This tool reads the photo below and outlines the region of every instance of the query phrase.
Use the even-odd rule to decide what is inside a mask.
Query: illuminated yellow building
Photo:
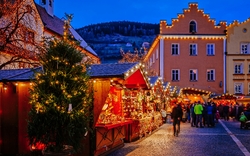
[[[245,21],[241,23],[237,22],[239,21],[235,21],[227,27],[227,50],[226,69],[227,67],[226,74],[226,84],[227,88],[226,91],[231,94],[240,95],[249,95],[250,93],[250,18]]]

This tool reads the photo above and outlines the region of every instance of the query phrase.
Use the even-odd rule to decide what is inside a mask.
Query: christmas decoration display
[[[91,110],[93,102],[92,91],[91,87],[92,85],[86,70],[89,65],[83,62],[85,57],[77,48],[78,44],[69,39],[70,34],[68,33],[70,18],[65,22],[65,33],[63,40],[53,38],[46,40],[45,48],[40,55],[39,59],[43,68],[43,72],[36,73],[36,79],[32,82],[33,85],[30,91],[30,103],[32,107],[29,113],[28,128],[28,137],[30,141],[30,145],[43,144],[45,148],[44,152],[57,152],[62,153],[65,151],[78,152],[82,147],[82,142],[88,131],[91,131],[90,124],[93,115]]]

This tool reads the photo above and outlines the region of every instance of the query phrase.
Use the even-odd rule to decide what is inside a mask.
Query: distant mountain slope
[[[88,44],[88,45],[92,47],[98,55],[101,58],[102,62],[117,62],[121,57],[120,52],[120,48],[124,49],[125,52],[130,50],[132,53],[134,48],[141,49],[143,42],[147,42],[151,44],[156,35],[159,34],[159,24],[143,23],[138,22],[120,21],[116,22],[109,22],[89,25],[75,30],[79,33],[79,34]]]
[[[110,22],[95,24],[87,26],[77,29],[76,30],[83,38],[87,40],[90,39],[97,38],[108,35],[119,34],[123,36],[150,36],[154,35],[159,34],[159,24],[144,23],[136,22],[122,21],[119,21],[115,22]]]

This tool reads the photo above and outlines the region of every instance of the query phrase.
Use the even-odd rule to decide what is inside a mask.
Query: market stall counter
[[[124,145],[124,141],[123,140],[125,137],[125,126],[126,126],[132,123],[132,120],[127,120],[125,121],[112,124],[96,124],[95,129],[96,127],[96,148],[95,155],[100,155],[98,154],[104,153],[111,150],[114,150],[123,146]]]

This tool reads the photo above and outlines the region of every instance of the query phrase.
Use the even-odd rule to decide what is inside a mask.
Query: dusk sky
[[[92,24],[115,21],[129,21],[138,22],[159,24],[161,20],[166,20],[168,24],[171,23],[172,18],[177,18],[178,13],[183,13],[183,9],[188,9],[189,3],[193,2],[198,3],[198,8],[203,9],[205,14],[209,14],[211,19],[215,19],[217,25],[221,21],[225,21],[229,24],[235,20],[242,22],[250,18],[250,0],[198,0],[194,1],[182,0],[68,0],[54,0],[54,13],[58,18],[65,17],[65,13],[69,14],[73,14],[74,17],[71,24],[75,29]],[[37,2],[40,0],[34,0]]]

